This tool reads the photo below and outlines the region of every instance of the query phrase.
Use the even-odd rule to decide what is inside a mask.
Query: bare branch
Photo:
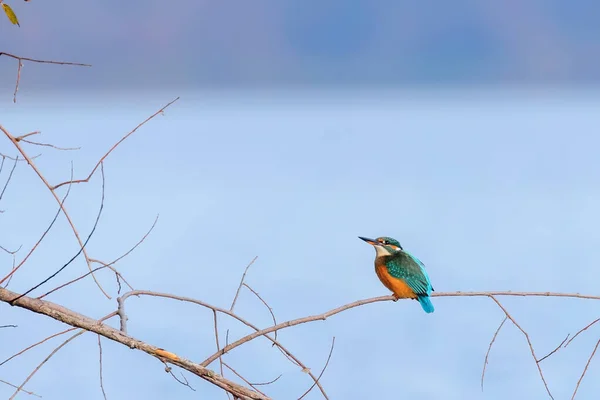
[[[39,142],[29,141],[31,140],[22,139],[21,141],[25,143],[42,147],[48,147],[61,151],[72,151],[79,150],[82,148],[80,147],[60,147],[52,144]]]
[[[209,304],[200,300],[182,296],[178,296],[170,294],[150,291],[135,290],[126,293],[117,299],[119,305],[117,311],[121,320],[121,331],[126,333],[126,326],[127,316],[125,312],[125,300],[131,296],[138,296],[142,295],[168,298],[185,302],[189,302],[229,316],[235,319],[259,333],[259,328],[230,311]],[[317,379],[307,366],[302,363],[299,359],[280,343],[271,336],[264,334],[258,336],[264,336],[274,344],[290,359],[304,370],[308,371],[308,374],[315,382]],[[223,348],[212,356],[202,362],[200,365],[206,368],[213,362],[218,359],[220,355],[224,354]],[[323,388],[318,382],[317,385],[323,394],[326,396]]]
[[[69,338],[56,348],[32,371],[21,385],[17,389],[10,398],[9,400],[13,400],[26,383],[39,371],[43,365],[63,347],[76,338],[86,332],[85,330],[81,330],[76,333]]]
[[[9,175],[1,192],[0,193],[0,200],[1,200],[5,192],[7,187],[10,182],[13,175],[15,169],[19,160],[18,156],[17,156],[14,161],[15,161],[12,168],[9,173]],[[4,163],[4,159],[3,157],[3,161]]]
[[[600,321],[600,318],[598,318],[587,325],[578,331],[565,345],[566,348],[579,334],[580,334],[588,329],[599,321]]]
[[[69,261],[43,281],[35,286],[31,288],[14,300],[15,301],[21,297],[26,295],[44,284],[53,278],[66,268],[69,265],[83,252],[85,247],[93,235],[96,229],[102,213],[104,206],[104,196],[105,186],[104,171],[101,167],[102,187],[102,192],[100,205],[98,213],[92,229],[89,234],[87,238],[78,251]]]
[[[17,253],[22,247],[22,245],[20,245],[17,249],[13,251],[9,250],[2,246],[0,246],[0,250],[1,250],[11,255],[13,255]]]
[[[201,365],[182,358],[175,354],[131,337],[118,330],[93,319],[51,302],[40,300],[25,296],[15,302],[11,301],[16,298],[18,294],[0,287],[0,301],[11,303],[15,306],[45,315],[69,325],[99,334],[104,337],[132,348],[140,350],[158,359],[178,366],[196,375],[244,400],[269,400],[269,398],[226,379]]]
[[[2,131],[27,161],[30,166],[51,193],[60,206],[62,211],[66,218],[82,250],[89,270],[92,270],[88,254],[77,230],[71,218],[64,205],[59,198],[57,192],[51,186],[44,176],[33,161],[24,150],[20,144],[12,134],[1,125],[0,126],[0,131]],[[111,298],[104,290],[94,275],[92,275],[97,286],[108,299]]]
[[[253,386],[269,385],[275,382],[281,378],[282,374],[280,374],[280,375],[273,379],[273,380],[265,382],[256,383],[252,383]]]
[[[97,341],[99,349],[99,380],[100,386],[104,399],[105,400],[107,400],[107,398],[103,383],[103,370],[102,353],[101,336],[97,334]]]
[[[233,368],[226,363],[224,361],[222,364],[237,376],[241,379],[247,384],[255,390],[265,396],[266,396],[266,394],[258,389],[259,388],[253,387],[256,385],[254,385],[247,380],[244,376],[239,373]]]
[[[47,60],[43,60],[35,59],[24,57],[17,56],[9,53],[4,52],[0,52],[0,56],[4,55],[12,58],[18,60],[18,66],[16,83],[14,92],[13,97],[13,102],[16,103],[16,98],[19,87],[20,80],[21,74],[21,70],[23,66],[23,61],[27,61],[37,63],[51,64],[64,65],[76,66],[91,67],[91,65],[87,64],[67,62],[63,62]]]
[[[158,115],[163,113],[165,109],[177,101],[179,98],[178,96],[177,98],[168,103],[155,113],[139,124],[132,130],[124,136],[107,151],[100,159],[90,173],[85,179],[65,181],[50,188],[53,190],[55,190],[64,185],[75,183],[84,183],[88,182],[98,168],[109,155],[115,149],[124,141],[141,127]]]
[[[32,392],[22,389],[19,390],[27,394],[35,396],[39,398],[43,397],[42,396],[35,394],[37,393]],[[12,387],[16,389],[19,387],[6,381],[0,379],[0,383],[2,383]]]
[[[95,259],[90,259],[91,262],[101,264],[102,266],[94,269],[85,274],[78,277],[61,285],[36,298],[41,299],[56,291],[57,291],[86,277],[91,274],[102,269],[107,268],[111,269],[116,275],[122,279],[131,290],[135,290],[127,281],[122,275],[122,274],[113,267],[112,266],[125,257],[133,252],[139,245],[145,241],[154,228],[158,220],[159,216],[157,215],[151,227],[137,243],[125,253],[116,259],[108,263]]]
[[[59,208],[57,212],[52,220],[49,225],[38,240],[33,246],[30,250],[28,254],[22,259],[20,263],[12,268],[8,275],[1,279],[0,280],[0,284],[11,278],[25,263],[41,243],[46,236],[54,225],[60,214],[64,209],[64,203],[69,195],[71,186],[69,186],[62,200],[60,200]]]
[[[142,244],[152,231],[156,225],[158,220],[159,216],[157,215],[151,227],[135,245],[122,255],[116,259],[108,263],[95,259],[90,259],[91,262],[101,264],[102,266],[94,269],[85,274],[78,277],[61,285],[36,298],[41,299],[47,296],[52,293],[61,289],[82,279],[95,272],[105,268],[110,268],[116,275],[122,279],[131,290],[135,290],[127,281],[122,275],[122,274],[113,267],[112,266],[133,252],[138,246]]]
[[[268,310],[271,315],[273,321],[273,325],[277,324],[275,316],[272,309],[264,299],[253,289],[248,285],[245,283],[242,284],[251,291],[265,306]],[[277,332],[274,332],[274,338],[277,339]]]
[[[317,385],[326,369],[328,365],[331,358],[335,343],[335,337],[333,337],[331,346],[329,354],[325,364],[321,372],[317,378],[317,379],[309,389],[301,396],[300,396],[298,400],[300,400],[303,398]],[[328,399],[328,397],[324,394],[325,398]]]
[[[532,356],[534,360],[539,373],[541,379],[545,387],[547,392],[551,399],[554,399],[550,391],[542,371],[541,366],[540,366],[532,344],[528,334],[516,321],[498,300],[493,296],[489,296],[501,309],[505,314],[508,319],[510,319],[513,324],[522,332],[525,337],[530,349]]]
[[[248,270],[254,263],[258,257],[259,256],[255,256],[246,267],[243,274],[239,285],[231,305],[230,310],[232,312],[234,308],[242,286],[244,282],[246,274]]]
[[[172,373],[172,369],[166,362],[162,361],[165,365],[165,371],[171,375],[175,381],[176,381],[184,386],[188,387],[191,391],[196,391],[189,383],[188,381],[182,373],[181,374],[182,379],[177,378],[173,372]],[[230,394],[227,392],[226,392],[226,393]]]
[[[580,377],[576,385],[575,389],[571,398],[571,400],[574,400],[577,393],[579,387],[587,371],[592,359],[594,356],[600,344],[600,340],[598,340],[592,352]]]
[[[5,56],[10,57],[17,60],[27,61],[37,63],[51,64],[60,65],[81,66],[86,67],[90,67],[93,65],[89,64],[77,63],[71,62],[67,62],[47,60],[35,59],[24,57],[18,56],[5,52],[0,52],[0,56]]]
[[[487,363],[488,365],[488,358],[492,347],[501,329],[508,318],[506,315],[505,317],[500,324],[494,334],[491,340],[487,351],[485,357],[484,362],[481,379],[481,388],[483,392],[484,379]]]
[[[541,362],[549,357],[559,350],[568,339],[570,335],[568,333],[567,335],[563,341],[554,349],[549,353],[548,354],[537,361],[538,363]]]
[[[29,350],[39,345],[44,343],[49,340],[53,338],[64,334],[74,330],[78,328],[70,328],[49,336],[45,338],[40,341],[33,344],[18,352],[1,362],[0,361],[0,366],[4,365],[5,364],[11,360],[15,358]]]
[[[219,339],[218,326],[218,318],[216,310],[212,310],[213,312],[214,331],[215,337],[216,346],[217,350],[220,349]],[[224,376],[223,369],[223,364],[222,357],[220,357],[219,360],[220,368],[220,372],[222,376]],[[227,392],[226,392],[229,399],[231,393]]]

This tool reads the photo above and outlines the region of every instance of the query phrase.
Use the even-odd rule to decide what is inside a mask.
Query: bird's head
[[[377,257],[389,255],[399,251],[404,250],[398,241],[390,237],[379,237],[375,239],[371,239],[359,236],[359,238],[375,247]]]

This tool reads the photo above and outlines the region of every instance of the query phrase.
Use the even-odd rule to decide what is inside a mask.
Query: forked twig
[[[27,394],[35,396],[39,398],[43,397],[33,392],[22,389],[19,390]],[[9,382],[0,379],[0,383],[2,383],[12,387],[16,389],[19,387]]]
[[[163,113],[165,109],[177,101],[180,98],[178,97],[173,100],[164,106],[159,110],[150,116],[145,120],[136,126],[135,128],[125,135],[108,150],[100,159],[89,174],[86,179],[72,180],[63,182],[52,187],[52,190],[55,190],[64,185],[75,183],[85,183],[89,181],[95,172],[98,168],[109,155],[113,151],[124,141],[141,127],[158,115]]]
[[[578,331],[565,345],[565,347],[566,347],[580,334],[588,329],[599,321],[600,321],[600,318],[598,318],[587,325]]]
[[[315,386],[319,382],[329,363],[331,358],[335,343],[335,337],[333,337],[332,342],[330,349],[330,351],[328,357],[324,366],[316,380],[306,392],[301,396],[300,396],[298,400],[300,400],[306,396]],[[328,399],[327,395],[323,394],[326,399]]]
[[[48,189],[59,204],[63,213],[65,216],[74,234],[83,253],[89,270],[91,270],[91,264],[83,242],[71,218],[64,205],[59,198],[56,189],[55,191],[33,161],[24,150],[17,139],[0,124],[0,129],[13,144],[21,154],[40,179]],[[102,287],[94,275],[92,275],[97,286],[108,299],[111,298]]]
[[[568,333],[567,335],[559,345],[549,353],[548,354],[537,361],[538,363],[541,362],[549,357],[559,350],[568,339],[570,335]]]
[[[47,60],[43,60],[35,59],[24,57],[17,56],[9,53],[4,52],[0,52],[0,56],[4,55],[12,58],[18,60],[18,66],[16,83],[14,92],[13,97],[13,102],[16,103],[16,98],[19,87],[20,80],[21,74],[21,70],[23,66],[23,61],[27,61],[37,63],[49,64],[64,65],[76,66],[91,67],[90,64],[77,63],[69,62],[63,62]]]
[[[235,295],[230,308],[230,311],[233,311],[234,308],[236,303],[241,289],[243,284],[244,284],[245,277],[249,268],[252,266],[258,257],[259,256],[255,256],[246,267],[243,274],[238,287]]]
[[[76,333],[69,338],[56,348],[32,371],[21,385],[17,389],[10,398],[9,400],[13,400],[26,383],[35,375],[44,364],[62,348],[77,337],[81,335],[87,331],[81,330]]]
[[[93,235],[96,229],[102,213],[104,207],[105,187],[104,170],[102,166],[101,170],[102,184],[102,190],[101,201],[98,213],[95,221],[91,231],[87,238],[78,251],[69,261],[43,281],[31,288],[21,295],[13,300],[11,304],[12,304],[20,298],[28,294],[34,290],[41,286],[53,278],[61,272],[77,258],[84,250],[86,245]]]
[[[91,262],[98,263],[103,266],[96,268],[92,270],[87,273],[80,276],[61,285],[36,298],[41,299],[56,291],[61,289],[80,280],[97,271],[105,268],[109,268],[122,279],[131,290],[135,290],[125,279],[120,272],[113,267],[112,266],[133,252],[138,246],[142,244],[152,231],[156,225],[159,217],[158,214],[150,228],[137,243],[126,252],[114,260],[109,263],[105,263],[99,260],[94,259],[90,259]]]
[[[553,396],[548,386],[544,376],[540,365],[531,341],[528,334],[516,321],[511,315],[497,299],[492,295],[488,296],[496,303],[505,314],[508,319],[510,319],[514,326],[518,328],[522,332],[525,337],[527,342],[530,349],[531,354],[534,360],[539,373],[541,379],[543,383],[550,398],[554,400]]]
[[[239,373],[233,368],[227,364],[228,363],[223,362],[223,365],[227,368],[237,376],[241,379],[247,384],[255,390],[265,396],[268,396],[257,388],[256,388],[254,384],[250,383],[244,376]]]

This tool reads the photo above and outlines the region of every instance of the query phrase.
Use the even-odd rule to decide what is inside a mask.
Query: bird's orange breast
[[[405,298],[416,299],[417,297],[414,291],[401,279],[396,278],[390,275],[385,265],[376,265],[375,267],[376,273],[381,282],[390,290],[392,291],[397,298]]]

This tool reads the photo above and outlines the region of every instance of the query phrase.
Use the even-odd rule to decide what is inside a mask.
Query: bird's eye
[[[385,245],[389,244],[389,241],[388,240],[384,240],[383,243],[383,244],[387,244]]]

